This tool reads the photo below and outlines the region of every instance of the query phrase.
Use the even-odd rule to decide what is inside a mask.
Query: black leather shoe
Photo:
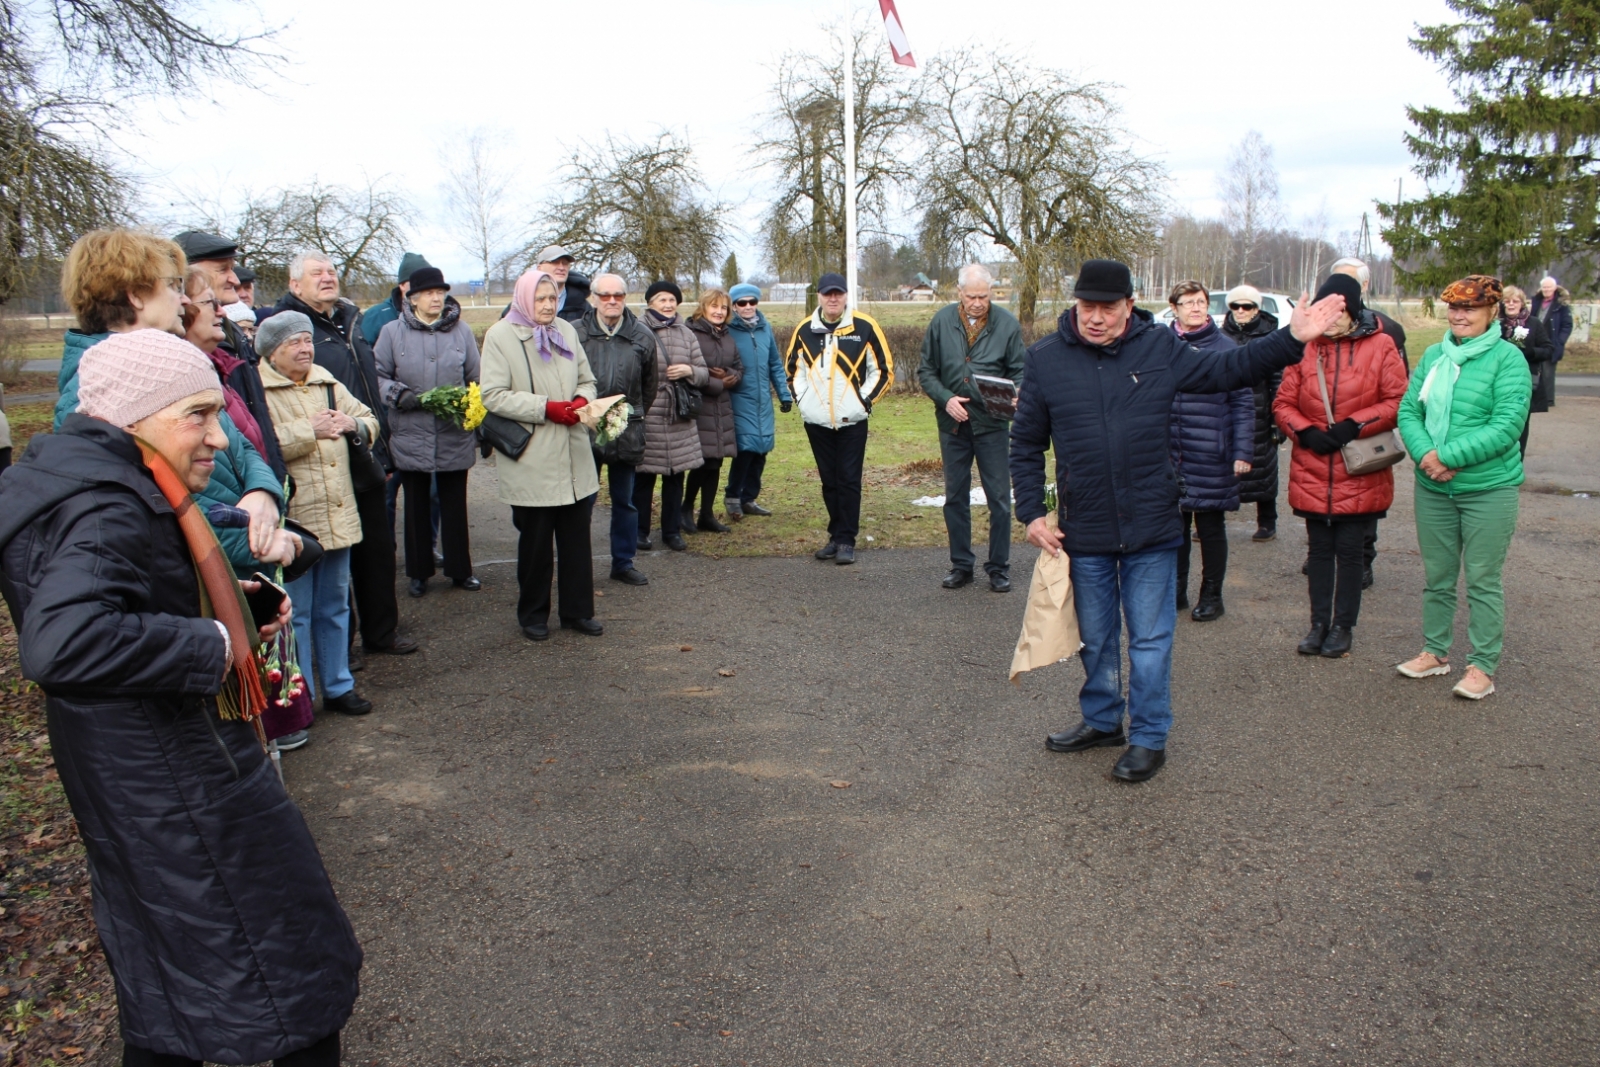
[[[818,560],[829,560],[834,559],[838,552],[839,546],[833,542],[829,542],[814,553],[814,558]]]
[[[1202,583],[1198,601],[1191,613],[1191,619],[1198,622],[1214,621],[1225,613],[1221,592],[1221,583],[1205,579]]]
[[[705,532],[722,533],[727,533],[731,532],[731,528],[717,520],[712,516],[704,516],[699,519],[696,524],[698,529]]]
[[[522,627],[522,631],[527,638],[534,641],[544,641],[548,639],[549,635],[549,630],[547,624],[541,623],[537,623]]]
[[[613,571],[610,575],[611,580],[617,581],[632,586],[643,586],[649,584],[648,578],[633,568],[620,571]]]
[[[397,636],[389,646],[377,648],[366,647],[365,651],[369,654],[406,655],[415,652],[419,646],[414,640]]]
[[[1091,726],[1084,721],[1076,726],[1064,731],[1048,735],[1045,744],[1051,751],[1067,753],[1085,751],[1096,747],[1117,746],[1126,744],[1126,735],[1120,728],[1113,732],[1102,731]]]
[[[960,588],[972,582],[974,577],[972,572],[953,568],[941,582],[943,588],[952,590]]]
[[[569,629],[588,636],[601,636],[604,631],[603,625],[590,617],[589,619],[562,619],[560,625],[562,629]]]
[[[1114,766],[1111,773],[1117,779],[1133,783],[1142,782],[1154,777],[1165,763],[1165,750],[1155,750],[1131,744],[1124,754]]]
[[[1180,611],[1187,609],[1191,606],[1186,587],[1180,587],[1177,592],[1176,599],[1176,608]]]
[[[1275,527],[1259,526],[1252,536],[1252,541],[1259,542],[1268,542],[1274,540],[1276,536],[1276,532]]]
[[[1313,623],[1304,639],[1297,645],[1297,653],[1304,655],[1320,655],[1328,630],[1327,624],[1322,623]]]
[[[671,550],[679,552],[686,551],[688,546],[681,534],[664,535],[662,539],[665,546]]]
[[[732,499],[724,498],[724,510],[730,522],[736,523],[742,520],[743,516],[742,505],[737,499]]]
[[[1364,590],[1371,588],[1374,583],[1374,577],[1372,567],[1368,565],[1363,568],[1363,575],[1361,588]]]
[[[427,583],[425,579],[411,579],[409,583],[408,593],[413,598],[419,598],[425,595],[427,590]]]
[[[855,562],[854,545],[841,544],[837,546],[834,561],[837,565],[849,565]]]
[[[1320,655],[1326,658],[1341,658],[1346,656],[1350,653],[1353,642],[1353,634],[1351,628],[1335,625],[1329,629],[1320,649]]]
[[[324,710],[352,716],[359,716],[367,714],[372,711],[373,705],[370,701],[363,698],[353,689],[336,697],[325,697],[323,703]]]
[[[654,542],[648,536],[642,535],[637,539],[636,546],[639,551],[651,551],[654,547]]]
[[[741,503],[741,510],[744,515],[750,515],[764,517],[768,517],[772,515],[772,511],[754,502]]]
[[[1001,593],[1005,593],[1011,591],[1011,582],[1008,575],[1004,574],[991,574],[989,578],[989,587],[992,592]]]
[[[455,587],[467,591],[480,591],[482,587],[481,581],[474,575],[463,579],[454,579],[452,580]]]
[[[689,511],[683,511],[680,515],[680,532],[691,534],[697,532],[696,516]]]

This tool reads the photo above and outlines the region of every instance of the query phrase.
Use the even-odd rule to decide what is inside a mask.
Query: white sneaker
[[[1469,666],[1462,679],[1452,690],[1456,696],[1471,700],[1481,700],[1495,693],[1493,678],[1474,666]]]
[[[1419,679],[1435,676],[1446,675],[1452,670],[1447,660],[1440,659],[1428,652],[1424,652],[1410,661],[1397,665],[1397,671],[1408,678]]]
[[[304,746],[310,741],[308,730],[302,729],[276,739],[275,744],[280,752],[294,750]]]

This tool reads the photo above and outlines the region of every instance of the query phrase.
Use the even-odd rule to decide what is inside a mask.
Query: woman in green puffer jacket
[[[1530,409],[1531,381],[1521,350],[1503,338],[1495,323],[1503,288],[1498,278],[1473,274],[1446,287],[1440,299],[1448,305],[1449,330],[1442,341],[1427,349],[1399,409],[1399,430],[1416,465],[1415,522],[1426,577],[1423,604],[1424,651],[1397,669],[1406,677],[1421,678],[1448,674],[1459,575],[1465,569],[1469,615],[1468,633],[1472,649],[1466,671],[1453,693],[1474,701],[1491,695],[1504,637],[1503,567],[1515,528],[1524,473],[1518,443]]]

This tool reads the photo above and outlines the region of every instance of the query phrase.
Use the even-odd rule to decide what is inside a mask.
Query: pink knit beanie
[[[157,329],[144,329],[115,334],[85,350],[78,367],[79,399],[78,412],[125,428],[186,397],[208,390],[222,391],[218,374],[208,357],[188,341]]]

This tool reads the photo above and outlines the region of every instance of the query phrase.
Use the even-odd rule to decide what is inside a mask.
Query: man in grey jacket
[[[957,589],[973,581],[976,560],[972,545],[970,497],[972,467],[975,458],[990,517],[989,557],[985,565],[992,592],[1010,591],[1009,564],[1012,514],[1009,471],[1009,416],[994,415],[986,406],[973,380],[975,374],[1011,380],[1020,387],[1026,353],[1019,322],[1008,311],[992,306],[993,276],[981,263],[965,266],[958,274],[958,301],[936,312],[923,338],[918,381],[935,404],[945,482],[944,516],[949,540],[952,569],[941,584],[947,589]]]

